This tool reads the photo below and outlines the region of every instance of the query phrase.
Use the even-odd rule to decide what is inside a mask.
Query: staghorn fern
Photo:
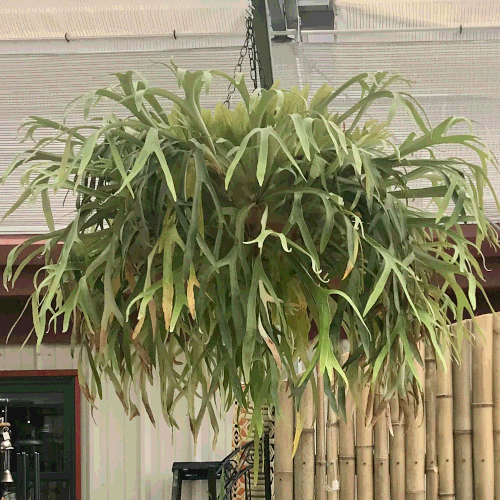
[[[25,191],[9,213],[30,199],[41,197],[50,233],[34,237],[11,252],[4,277],[6,287],[35,256],[45,255],[45,266],[31,298],[36,336],[40,344],[48,325],[62,319],[65,331],[72,327],[72,344],[80,347],[81,387],[92,402],[101,395],[101,377],[109,377],[129,414],[139,413],[131,390],[133,386],[154,421],[148,402],[148,384],[160,384],[163,416],[175,426],[174,409],[180,398],[187,398],[191,427],[195,437],[207,410],[215,430],[217,409],[228,409],[234,402],[253,409],[252,429],[262,435],[261,407],[276,404],[279,379],[288,378],[294,393],[299,396],[317,365],[334,410],[343,412],[346,386],[355,393],[370,380],[373,394],[380,391],[386,401],[397,391],[402,399],[409,391],[419,394],[416,364],[423,364],[418,349],[421,340],[441,358],[444,345],[458,349],[464,335],[460,321],[465,312],[474,313],[476,288],[481,290],[481,269],[473,253],[485,239],[496,245],[497,237],[483,213],[483,189],[488,188],[487,163],[495,161],[486,146],[471,133],[453,133],[453,128],[469,121],[452,117],[432,128],[418,103],[408,94],[389,90],[404,79],[384,73],[358,75],[336,90],[325,85],[308,101],[308,89],[279,90],[278,86],[249,94],[242,74],[234,79],[219,71],[185,71],[170,63],[185,98],[160,88],[151,88],[142,76],[131,72],[117,75],[118,85],[82,96],[85,122],[75,128],[33,116],[25,124],[35,145],[12,163],[3,180],[18,168],[25,168]],[[214,77],[226,79],[238,89],[241,100],[232,112],[220,104],[212,111],[200,108],[200,95]],[[50,209],[50,192],[64,190],[78,194],[75,217],[66,228],[55,229]],[[389,125],[398,108],[403,108],[414,120],[418,129],[399,146],[390,141]],[[478,164],[455,158],[436,159],[435,148],[446,144],[460,145],[477,154]],[[360,122],[368,108],[381,99],[392,101],[387,123]],[[87,120],[100,99],[112,100],[129,115],[124,119],[112,114],[99,119]],[[362,92],[358,102],[342,114],[332,114],[338,96],[359,86]],[[14,264],[22,249],[43,240],[43,244],[14,271]],[[478,224],[477,242],[471,243],[461,234],[460,223]],[[350,341],[351,355],[342,367],[339,361],[343,335]],[[427,210],[417,209],[408,202],[416,198],[432,198]],[[46,151],[53,143],[64,145],[62,155]],[[468,295],[456,282],[461,276],[469,281]],[[459,322],[453,337],[449,329],[450,317]],[[426,181],[429,187],[412,188],[414,181]],[[90,368],[87,379],[82,368],[88,361]],[[306,369],[298,373],[299,359]],[[159,103],[172,101],[167,110]]]

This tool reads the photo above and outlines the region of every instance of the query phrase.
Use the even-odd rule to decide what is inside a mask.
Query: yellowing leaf
[[[342,280],[345,280],[352,270],[354,266],[351,260],[349,260],[347,265],[346,270],[343,276]]]
[[[138,321],[133,331],[132,336],[132,340],[135,340],[138,336],[140,332],[141,331],[145,321],[145,314],[142,318],[138,319]]]
[[[191,266],[189,279],[187,285],[187,292],[186,292],[189,310],[192,318],[195,319],[196,317],[195,303],[194,290],[194,286],[200,287],[200,284],[196,277],[195,271],[193,266]]]
[[[186,171],[184,178],[184,195],[186,200],[193,198],[195,190],[196,178],[196,170],[194,160],[192,157],[187,164]]]
[[[157,314],[156,309],[157,311],[155,300],[153,299],[148,303],[148,307],[150,314],[152,326],[153,336],[156,334],[157,330]]]
[[[270,350],[277,365],[279,370],[282,371],[282,362],[279,353],[275,344],[271,339],[265,330],[259,315],[258,328],[259,332]]]
[[[299,410],[296,413],[296,417],[295,421],[296,425],[295,435],[293,444],[292,459],[295,455],[298,447],[299,442],[302,432],[304,424],[303,418]]]
[[[118,292],[121,286],[121,280],[119,275],[117,275],[113,281],[113,292],[115,296]]]

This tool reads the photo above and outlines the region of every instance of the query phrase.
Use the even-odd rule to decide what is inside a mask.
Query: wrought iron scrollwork
[[[244,485],[245,491],[245,500],[252,500],[253,477],[250,476],[254,468],[255,460],[255,443],[252,441],[235,450],[222,461],[217,470],[217,474],[222,480],[221,491],[217,500],[230,500],[234,488]],[[269,438],[263,440],[258,446],[259,460],[259,469],[269,467]],[[267,498],[267,490],[271,491],[266,484],[266,500]],[[264,474],[267,483],[268,474]]]

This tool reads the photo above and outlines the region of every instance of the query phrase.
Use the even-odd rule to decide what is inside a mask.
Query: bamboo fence
[[[294,469],[294,498],[308,500],[314,499],[315,485],[315,438],[314,415],[314,397],[312,385],[310,382],[304,390],[300,404],[300,410],[296,420],[296,428],[299,417],[302,421],[302,429],[300,437],[293,461]]]
[[[375,500],[380,500],[386,498],[390,498],[389,463],[389,442],[388,421],[390,414],[387,407],[374,425],[374,496]],[[377,408],[381,403],[380,398],[377,398]]]
[[[279,406],[281,411],[281,415],[276,416],[274,437],[275,441],[274,470],[275,492],[275,500],[289,500],[293,499],[293,448],[294,426],[294,401],[291,396],[287,381],[285,381],[280,385],[279,398]]]
[[[409,407],[407,413],[407,423],[405,437],[405,478],[406,500],[425,500],[425,452],[426,436],[424,406],[422,401],[417,400],[416,395],[409,395]],[[424,368],[417,368],[420,381],[423,382],[424,378]],[[420,346],[421,356],[424,359],[422,346]],[[415,411],[411,410],[414,403]]]
[[[394,397],[390,402],[391,414],[391,422],[392,432],[389,438],[389,443],[390,449],[389,453],[390,475],[390,484],[391,500],[405,500],[405,449],[404,424],[403,415],[400,410],[398,398]]]
[[[425,400],[426,434],[426,458],[425,462],[426,484],[426,496],[427,500],[438,500],[438,474],[437,447],[436,440],[437,442],[436,395],[437,385],[436,380],[437,370],[435,357],[430,350],[426,350],[425,367]]]
[[[326,436],[327,470],[327,500],[339,500],[339,420],[336,413],[333,410],[329,404],[328,409]]]
[[[373,500],[373,485],[374,481],[373,464],[373,430],[372,426],[367,424],[364,411],[356,411],[356,437],[355,442],[356,456],[357,490],[357,500]],[[362,405],[360,410],[365,409],[368,399],[369,387],[366,387],[362,395]]]
[[[445,499],[468,500],[500,500],[500,319],[493,315],[484,315],[464,322],[464,327],[473,333],[473,342],[464,341],[459,355],[460,363],[449,349],[444,350],[444,358],[435,359],[430,352],[421,353],[425,362],[420,374],[425,398],[417,403],[414,411],[404,411],[397,399],[393,398],[371,426],[364,410],[370,388],[363,392],[363,404],[356,408],[352,396],[347,392],[347,420],[334,414],[325,398],[321,380],[315,395],[312,384],[306,388],[301,401],[299,416],[295,415],[294,404],[285,383],[279,394],[283,417],[276,420],[275,459],[275,500],[434,500]],[[303,429],[294,459],[291,452],[297,418]],[[314,421],[313,407],[318,407],[321,416]],[[381,402],[379,396],[375,396],[378,408]]]
[[[452,368],[452,376],[454,401],[453,408],[453,421],[455,468],[455,482],[456,500],[467,500],[473,498],[473,474],[472,451],[472,422],[471,399],[471,346],[467,341],[462,345],[461,354],[461,364],[453,363]],[[467,320],[465,326],[468,330],[471,328],[470,320]]]

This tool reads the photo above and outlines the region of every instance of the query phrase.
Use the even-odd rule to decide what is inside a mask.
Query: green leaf
[[[377,281],[369,297],[362,316],[366,316],[367,314],[375,304],[379,298],[383,291],[386,285],[391,272],[391,268],[388,263],[384,259],[384,265]]]
[[[257,176],[257,180],[260,186],[262,186],[265,178],[267,167],[268,158],[269,150],[269,137],[272,128],[268,127],[260,131],[260,142],[259,157],[256,170]]]
[[[308,160],[311,160],[310,146],[307,132],[305,127],[304,122],[301,116],[297,114],[290,115],[292,120],[295,127],[296,132],[305,155]]]

